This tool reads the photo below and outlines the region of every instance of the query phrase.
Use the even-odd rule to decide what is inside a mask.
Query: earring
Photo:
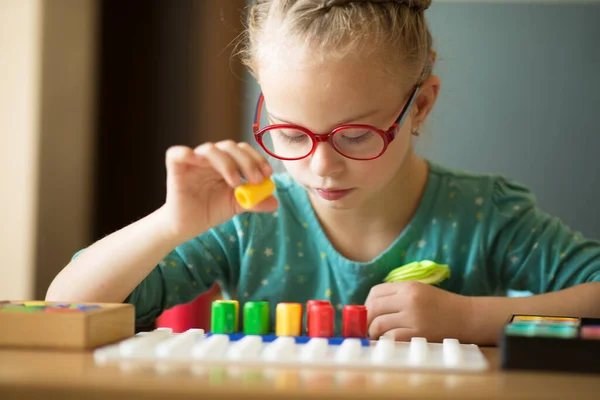
[[[418,128],[413,128],[412,133],[413,135],[418,137],[419,135],[420,137],[420,133],[418,129]]]

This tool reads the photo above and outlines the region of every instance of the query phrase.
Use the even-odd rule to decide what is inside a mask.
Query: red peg
[[[347,305],[343,307],[342,337],[356,337],[363,338],[367,336],[367,310],[365,306],[361,305]]]
[[[309,331],[310,317],[310,310],[312,306],[317,305],[330,305],[330,301],[326,300],[308,300],[306,304],[306,309],[307,313],[306,318],[306,329],[307,333]]]
[[[334,325],[335,311],[331,304],[315,304],[310,307],[307,316],[310,323],[308,327],[308,337],[334,337]]]

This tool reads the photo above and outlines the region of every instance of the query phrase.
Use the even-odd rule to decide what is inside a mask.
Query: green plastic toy
[[[384,282],[388,283],[392,282],[411,281],[418,281],[422,283],[435,285],[450,277],[450,268],[446,265],[441,265],[429,260],[424,260],[422,261],[416,261],[397,268],[393,270],[384,278]]]

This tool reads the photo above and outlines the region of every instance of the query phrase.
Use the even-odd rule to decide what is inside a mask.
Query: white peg
[[[217,359],[221,357],[225,352],[229,344],[230,340],[228,335],[220,334],[214,334],[199,342],[193,347],[191,352],[194,359]]]
[[[228,357],[235,360],[247,359],[251,359],[257,357],[262,349],[262,337],[255,335],[248,335],[237,341],[233,343],[228,353]]]
[[[190,329],[177,335],[158,344],[155,349],[155,354],[157,358],[162,359],[168,358],[171,359],[185,359],[190,357],[190,350],[198,341],[203,339],[205,334],[203,329]]]
[[[372,361],[376,363],[384,363],[391,359],[394,355],[395,351],[395,343],[394,339],[387,337],[382,336],[376,343],[373,349],[372,354]]]
[[[414,365],[419,365],[423,364],[426,360],[428,355],[428,346],[426,338],[418,337],[413,337],[410,342],[408,355],[410,363]]]
[[[158,329],[141,335],[137,335],[131,338],[125,340],[119,343],[119,351],[123,357],[129,357],[146,355],[151,355],[155,346],[162,341],[169,338],[172,334],[172,330],[168,329]]]
[[[308,362],[313,361],[317,361],[325,359],[329,345],[327,339],[323,338],[318,338],[316,337],[309,340],[307,344],[305,344],[300,355],[301,360]]]
[[[283,336],[276,339],[271,343],[266,346],[262,354],[265,359],[269,361],[285,361],[292,360],[296,355],[296,345],[294,337],[285,337]]]
[[[444,363],[446,366],[453,367],[457,366],[462,363],[463,359],[463,353],[458,340],[450,338],[443,339],[443,353]]]
[[[362,349],[361,341],[356,338],[348,338],[343,341],[339,347],[336,354],[335,360],[339,363],[351,363],[360,358],[361,353]]]

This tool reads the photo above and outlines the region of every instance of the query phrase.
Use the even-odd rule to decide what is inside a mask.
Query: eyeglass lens
[[[359,159],[366,159],[377,156],[383,149],[385,145],[384,138],[377,132],[364,128],[344,128],[337,131],[332,138],[332,144],[342,154],[349,157]],[[284,158],[300,158],[309,154],[313,147],[313,140],[308,134],[300,130],[291,128],[276,128],[267,130],[262,137],[263,144],[270,153],[276,156]]]

